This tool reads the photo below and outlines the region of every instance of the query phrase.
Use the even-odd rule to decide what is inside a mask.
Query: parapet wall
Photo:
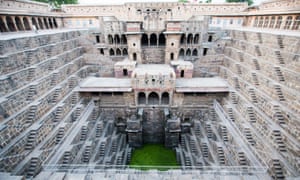
[[[2,13],[9,14],[24,14],[31,13],[49,13],[51,8],[50,8],[49,4],[32,1],[24,0],[1,0],[0,3],[1,15]]]

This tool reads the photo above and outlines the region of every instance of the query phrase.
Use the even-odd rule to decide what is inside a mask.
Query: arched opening
[[[135,53],[133,53],[133,60],[136,61],[137,59],[137,54]]]
[[[100,43],[100,36],[98,35],[94,36],[96,37],[96,43]]]
[[[171,53],[170,56],[170,60],[174,60],[174,53]]]
[[[156,46],[157,44],[157,38],[156,33],[155,35],[154,33],[150,35],[150,45],[152,46]]]
[[[181,76],[183,79],[184,75],[184,70],[181,70],[180,74],[180,78]]]
[[[157,93],[153,92],[151,92],[148,97],[148,104],[151,105],[158,105],[159,103],[159,97]]]
[[[33,16],[32,19],[32,24],[37,28],[35,29],[40,29],[37,27],[39,27],[35,18]]]
[[[193,35],[192,34],[188,34],[187,43],[188,44],[192,44],[193,40]]]
[[[297,16],[294,21],[292,29],[295,30],[299,29],[300,25],[300,16]]]
[[[164,34],[161,33],[159,36],[159,45],[161,46],[165,46],[166,40]]]
[[[24,16],[23,21],[25,30],[31,30],[31,28],[27,18],[25,17]]]
[[[164,92],[162,95],[161,104],[168,105],[170,100],[169,95],[169,93],[168,92]]]
[[[111,50],[109,52],[110,56],[114,56],[114,54],[115,54],[113,49],[109,49]]]
[[[210,35],[208,37],[208,42],[212,42],[213,37],[214,36]]]
[[[55,18],[53,18],[53,22],[54,28],[58,28],[58,26]]]
[[[184,51],[185,50],[181,48],[179,52],[179,57],[183,58],[185,53]]]
[[[269,28],[273,28],[275,23],[275,16],[272,16],[271,19],[269,26]]]
[[[269,17],[267,16],[264,21],[264,27],[268,27],[269,21]]]
[[[138,92],[138,104],[146,104],[146,96],[144,92],[140,92],[139,94]]]
[[[128,54],[127,49],[125,47],[123,50],[123,56],[127,56]]]
[[[52,30],[53,28],[53,26],[51,18],[48,18],[49,25]]]
[[[285,29],[290,29],[290,28],[292,21],[292,16],[288,16],[286,20],[286,22],[284,28]]]
[[[120,39],[119,35],[115,35],[114,38],[116,44],[120,44]]]
[[[144,46],[148,46],[148,38],[147,34],[143,34],[141,40],[141,45]]]
[[[121,43],[123,44],[127,44],[127,39],[125,35],[122,35],[121,38]]]
[[[121,56],[121,50],[118,48],[117,47],[116,54],[117,56]]]
[[[17,28],[19,31],[23,31],[24,29],[21,19],[19,17],[15,17],[15,21]]]
[[[38,18],[38,22],[40,29],[44,29],[44,28],[41,18]],[[25,25],[25,22],[24,23]]]
[[[186,54],[186,56],[191,56],[191,50],[189,49],[187,49]]]
[[[16,31],[16,28],[11,17],[7,16],[6,18],[6,22],[9,29],[9,31]]]
[[[208,48],[204,48],[203,51],[203,56],[206,56],[207,54]]]
[[[262,27],[263,25],[264,19],[265,18],[261,16],[259,22],[258,27]]]
[[[181,44],[185,44],[186,40],[186,38],[185,34],[182,34],[180,42]]]
[[[275,28],[279,29],[281,25],[282,21],[282,16],[280,16],[277,18],[276,27]]]
[[[100,54],[103,55],[104,55],[104,49],[102,47],[100,50]]]
[[[108,42],[109,44],[113,44],[113,39],[112,35],[108,35]]]
[[[127,69],[123,69],[123,76],[128,76],[128,70]]]
[[[199,42],[199,34],[196,34],[194,38],[194,44],[198,44]]]
[[[198,52],[197,49],[194,49],[192,53],[193,56],[198,56]]]
[[[257,27],[258,25],[258,17],[256,17],[254,23],[254,27]]]
[[[3,32],[8,32],[8,31],[2,18],[0,16],[0,31]]]
[[[46,18],[42,19],[44,20],[45,29],[49,29],[49,28]]]

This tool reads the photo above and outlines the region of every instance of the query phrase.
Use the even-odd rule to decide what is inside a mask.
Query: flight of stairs
[[[252,123],[256,123],[257,120],[254,113],[253,107],[249,106],[247,109],[248,117],[250,122]]]
[[[279,49],[283,49],[284,48],[283,41],[282,37],[279,35],[277,36],[277,40],[278,46],[281,48]]]
[[[221,165],[225,165],[225,155],[223,150],[222,147],[217,147],[217,153],[219,162]]]
[[[27,119],[26,123],[32,124],[33,123],[35,119],[35,115],[37,110],[37,106],[36,105],[32,105],[31,107],[30,105],[29,111],[27,115]]]
[[[225,126],[221,126],[221,136],[222,134],[223,141],[228,142],[228,137],[227,128]]]
[[[252,136],[251,132],[249,128],[244,128],[244,132],[243,130],[245,136],[247,140],[252,146],[255,145],[255,142]]]
[[[34,96],[36,93],[36,85],[31,85],[30,84],[29,89],[27,96],[27,101],[32,101]]]
[[[280,52],[281,51],[275,51],[275,54],[277,58],[279,64],[285,64],[284,60]]]
[[[244,166],[248,165],[247,158],[245,156],[244,152],[238,152],[238,161],[239,165]]]
[[[237,94],[235,92],[231,92],[230,94],[231,100],[233,104],[237,104],[238,102]]]
[[[281,101],[285,101],[285,99],[281,89],[280,85],[274,85],[274,88],[280,102]]]
[[[61,120],[63,112],[63,108],[64,107],[61,106],[57,107],[57,108],[55,112],[55,119],[54,117],[53,122],[59,122]]]
[[[25,146],[25,148],[26,150],[30,150],[34,148],[35,144],[36,138],[37,133],[36,130],[32,130],[28,133],[30,134],[27,136],[27,142]]]
[[[253,63],[255,68],[255,70],[260,70],[260,66],[257,59],[253,59]]]
[[[36,157],[32,157],[34,158],[31,158],[29,165],[29,167],[27,169],[26,178],[31,178],[35,176],[37,172],[37,171],[39,168],[39,159]]]
[[[36,68],[30,68],[28,71],[27,77],[27,81],[31,81],[35,76],[35,72]]]
[[[262,56],[261,52],[259,48],[259,46],[255,46],[255,51],[257,55],[258,56]]]
[[[91,146],[86,146],[86,147],[83,154],[82,162],[87,163],[88,163],[91,155]]]
[[[203,157],[208,158],[209,154],[208,151],[208,147],[207,143],[201,143],[201,149]]]
[[[88,128],[86,126],[82,126],[81,131],[80,141],[85,141],[87,137]]]
[[[281,111],[279,106],[278,105],[274,105],[273,108],[273,112],[274,112],[273,116],[275,120],[279,125],[286,124],[284,118],[284,117]]]
[[[64,135],[65,130],[64,127],[60,127],[58,130],[58,134],[57,132],[55,142],[57,144],[60,142]]]
[[[235,119],[233,112],[233,109],[232,108],[228,108],[227,111],[228,115],[232,122],[233,121],[234,123]]]
[[[273,179],[278,180],[284,180],[285,178],[284,171],[282,166],[280,160],[276,159],[272,159],[270,165],[270,169],[272,176]]]
[[[277,148],[280,152],[285,152],[287,151],[286,147],[284,143],[284,141],[282,137],[281,132],[278,130],[273,130],[272,135],[273,138],[276,144]]]
[[[248,89],[250,90],[248,91],[250,95],[251,99],[251,100],[253,103],[257,103],[258,102],[257,99],[254,89],[250,88],[252,89]]]
[[[234,82],[235,89],[239,90],[240,88],[240,86],[239,81],[237,77],[235,77],[233,78]]]
[[[259,83],[256,73],[252,73],[252,77],[253,83],[256,87],[257,85],[258,87]]]
[[[274,67],[274,70],[278,78],[278,81],[284,82],[285,80],[285,79],[281,70],[280,71],[280,67]]]

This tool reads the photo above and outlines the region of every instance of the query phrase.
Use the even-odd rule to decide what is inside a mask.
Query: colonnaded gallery
[[[64,5],[58,9],[53,8],[47,4],[21,0],[0,0],[0,179],[79,179],[83,180],[102,179],[255,179],[299,179],[300,172],[300,0],[272,0],[264,2],[258,6],[249,6],[245,3],[226,3],[222,4],[204,3],[199,4],[159,2],[153,3],[127,3],[119,5]],[[161,144],[175,151],[179,168],[160,171],[156,169],[145,171],[130,167],[129,163],[135,149],[150,143]]]

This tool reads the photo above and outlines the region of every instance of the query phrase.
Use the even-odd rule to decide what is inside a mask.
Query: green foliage
[[[179,168],[179,165],[176,160],[176,155],[175,151],[172,150],[164,147],[163,145],[159,144],[149,144],[145,145],[141,148],[134,150],[131,160],[130,165],[131,168],[135,168],[143,170],[155,169],[162,170],[166,170],[170,169]],[[143,166],[172,166],[170,167],[141,167]]]
[[[49,3],[51,5],[56,6],[54,7],[58,7],[62,4],[77,4],[78,2],[78,0],[33,0],[38,2]]]
[[[247,2],[249,6],[253,4],[253,0],[226,0],[226,2]]]

